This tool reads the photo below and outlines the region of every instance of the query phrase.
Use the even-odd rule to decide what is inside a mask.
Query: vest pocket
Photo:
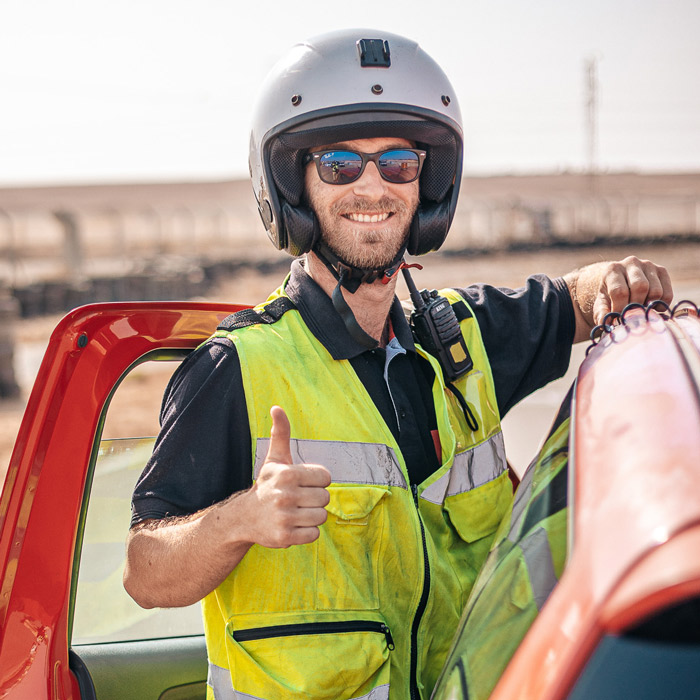
[[[335,619],[323,614],[282,614],[266,616],[238,616],[228,621],[226,628],[226,645],[234,697],[274,700],[283,698],[302,697],[312,700],[387,700],[389,695],[390,653],[394,646],[389,628],[379,616],[364,615],[359,619]]]
[[[445,498],[444,509],[448,512],[450,521],[462,539],[469,543],[474,542],[494,533],[508,509],[512,496],[512,488],[507,472],[503,472],[500,476],[474,489]]]
[[[326,523],[322,526],[317,548],[316,610],[378,610],[378,579],[377,564],[381,559],[381,551],[384,545],[385,509],[380,502],[390,494],[389,488],[381,486],[329,486],[330,501],[326,508],[328,515]]]

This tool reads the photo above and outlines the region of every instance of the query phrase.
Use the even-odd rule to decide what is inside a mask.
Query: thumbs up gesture
[[[290,446],[290,423],[284,410],[278,406],[273,406],[270,412],[272,417],[272,427],[269,451],[251,492],[258,502],[255,510],[257,523],[255,543],[272,548],[286,548],[292,545],[309,543],[319,538],[319,526],[326,521],[327,513],[325,509],[330,497],[326,488],[331,482],[330,472],[321,465],[293,463]]]

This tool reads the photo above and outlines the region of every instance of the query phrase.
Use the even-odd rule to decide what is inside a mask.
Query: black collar
[[[366,347],[354,340],[347,330],[343,321],[334,308],[331,299],[317,283],[306,272],[303,260],[297,259],[292,263],[291,271],[285,286],[286,293],[298,309],[303,320],[316,338],[328,351],[335,360],[350,359],[368,351]],[[389,313],[394,333],[400,344],[407,350],[416,351],[410,328],[406,320],[402,306],[395,296]]]

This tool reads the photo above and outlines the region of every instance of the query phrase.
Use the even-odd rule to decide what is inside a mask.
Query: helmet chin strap
[[[403,259],[406,249],[406,244],[403,245],[393,260],[388,266],[374,269],[357,267],[344,261],[327,246],[322,240],[314,249],[315,253],[333,275],[338,282],[332,293],[331,300],[336,311],[340,316],[352,338],[365,347],[372,349],[379,347],[379,341],[365,332],[357,321],[350,307],[343,296],[341,288],[347,289],[351,294],[355,293],[362,283],[372,283],[378,279],[385,285],[405,267],[423,267],[419,265],[407,265]]]

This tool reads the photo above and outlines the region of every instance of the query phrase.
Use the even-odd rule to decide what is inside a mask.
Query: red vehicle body
[[[604,634],[619,635],[637,622],[682,600],[700,598],[700,319],[688,316],[666,323],[658,317],[645,332],[621,329],[593,350],[579,372],[570,447],[574,469],[569,482],[569,556],[563,576],[506,668],[491,696],[495,700],[519,698],[554,700],[568,696]],[[0,698],[27,700],[159,697],[163,699],[201,697],[205,659],[190,678],[170,681],[163,657],[202,656],[204,643],[169,639],[149,641],[120,657],[129,644],[93,646],[87,672],[79,657],[71,653],[71,625],[86,511],[105,410],[117,385],[130,369],[144,360],[183,355],[208,337],[220,320],[241,306],[198,303],[131,303],[91,305],[71,312],[54,331],[28,404],[0,501]],[[94,690],[92,662],[102,655],[110,670]],[[157,692],[139,683],[139,674],[161,676]],[[162,649],[163,656],[149,656],[154,649]]]
[[[101,415],[116,385],[131,366],[155,352],[191,350],[209,336],[220,320],[241,307],[198,303],[99,304],[78,309],[67,316],[55,329],[32,391],[10,463],[0,506],[0,567],[2,586],[0,593],[0,697],[32,699],[81,698],[77,683],[68,666],[68,625],[76,545],[89,470]]]
[[[593,652],[605,635],[621,635],[641,622],[691,599],[700,599],[700,341],[700,323],[697,318],[679,318],[665,325],[654,313],[651,325],[626,331],[623,327],[580,368],[574,425],[573,544],[564,575],[528,634],[528,643],[518,650],[492,697],[496,699],[534,698],[553,700],[572,687]],[[687,697],[699,697],[700,665],[700,629],[695,629],[696,686],[687,688]],[[538,673],[523,674],[524,668],[538,668]]]

